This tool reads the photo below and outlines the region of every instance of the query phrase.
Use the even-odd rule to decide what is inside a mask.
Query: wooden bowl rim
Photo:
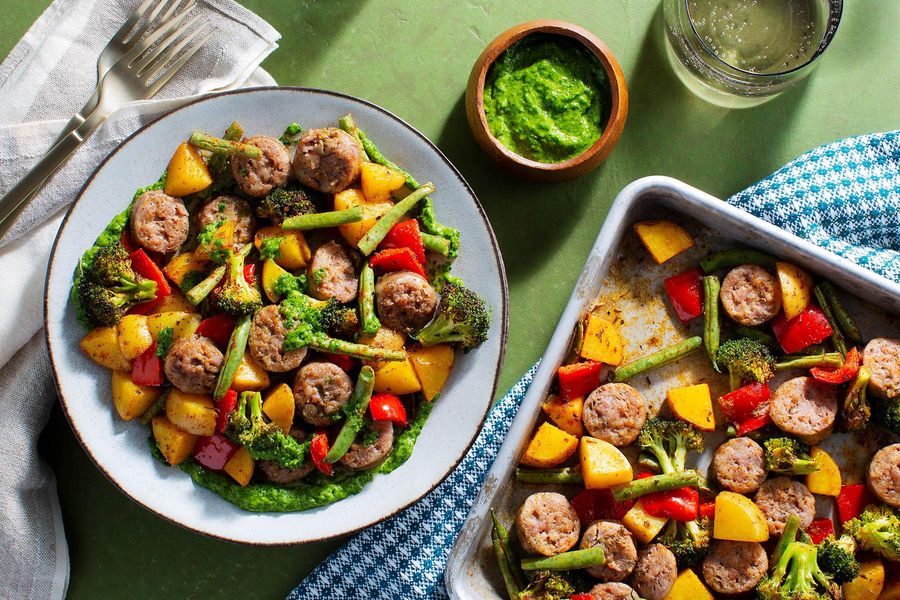
[[[581,26],[561,20],[537,19],[511,27],[494,38],[487,46],[476,62],[475,67],[479,71],[474,83],[475,105],[478,123],[494,146],[506,159],[523,167],[542,172],[559,174],[577,167],[590,160],[608,144],[615,144],[621,132],[618,122],[624,118],[622,96],[627,93],[621,67],[609,47],[595,35]],[[487,122],[483,101],[484,86],[487,72],[496,59],[513,44],[534,33],[546,33],[562,35],[579,41],[599,60],[605,71],[610,85],[611,108],[603,133],[591,146],[572,158],[558,163],[546,163],[533,160],[516,153],[508,148],[493,135]]]

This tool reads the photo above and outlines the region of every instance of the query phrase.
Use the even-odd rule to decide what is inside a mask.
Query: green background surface
[[[423,132],[444,151],[473,186],[490,217],[505,256],[510,290],[510,338],[500,389],[505,391],[541,354],[613,198],[631,180],[654,173],[674,176],[718,196],[727,196],[760,179],[806,149],[845,136],[900,127],[900,37],[900,1],[849,0],[835,41],[811,77],[766,105],[741,111],[720,109],[691,96],[671,72],[663,52],[660,6],[653,0],[519,0],[507,2],[241,0],[282,32],[281,47],[263,64],[280,84],[327,88],[363,97],[392,111]],[[487,161],[471,136],[464,116],[463,91],[472,64],[487,42],[509,26],[535,18],[561,18],[591,29],[614,50],[626,75],[631,102],[627,125],[615,153],[597,171],[574,182],[539,185],[524,183],[501,172]],[[77,443],[59,410],[55,410],[42,440],[42,451],[56,472],[71,556],[70,598],[280,598],[341,542],[337,541],[299,547],[253,548],[207,539],[166,522],[129,501],[100,474]],[[0,55],[4,57],[49,2],[45,0],[1,0],[0,5]]]

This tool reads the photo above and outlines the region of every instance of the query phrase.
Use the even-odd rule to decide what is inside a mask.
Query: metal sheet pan
[[[699,334],[699,318],[687,326],[680,325],[664,302],[662,279],[694,265],[709,251],[740,245],[758,248],[801,266],[843,288],[845,300],[867,337],[900,334],[900,286],[679,181],[664,177],[645,177],[634,182],[622,190],[614,202],[543,357],[542,363],[496,460],[450,554],[444,582],[451,597],[463,600],[499,598],[502,588],[490,545],[489,510],[493,507],[507,524],[526,495],[549,487],[517,484],[514,479],[515,464],[541,414],[540,405],[571,345],[574,327],[585,312],[595,306],[621,316],[628,360],[685,337]],[[667,388],[690,383],[708,382],[714,395],[725,392],[723,377],[712,372],[703,353],[699,353],[632,381],[649,402],[652,415],[662,402]],[[670,218],[686,226],[695,236],[696,246],[661,266],[655,266],[630,230],[633,222],[648,218]],[[847,481],[859,480],[867,453],[859,445],[870,446],[877,441],[846,435],[834,435],[827,439]],[[707,469],[711,449],[697,460],[699,469]],[[819,513],[830,509],[830,502],[819,507]],[[710,439],[709,447],[714,448],[720,440]]]

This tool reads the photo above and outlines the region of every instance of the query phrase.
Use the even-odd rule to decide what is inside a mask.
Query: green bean
[[[549,557],[533,557],[522,559],[521,567],[524,571],[547,570],[569,570],[578,569],[605,564],[605,557],[602,546],[595,546],[590,548],[566,552]]]
[[[556,469],[541,469],[537,470],[516,468],[515,476],[517,481],[525,483],[548,484],[579,484],[583,483],[583,478],[581,472],[578,468],[566,467]]]
[[[213,396],[215,400],[221,399],[231,386],[235,373],[244,355],[252,323],[252,315],[241,315],[237,320],[226,350],[225,356],[218,377]]]
[[[206,162],[210,172],[214,174],[214,179],[221,175],[225,168],[227,160],[227,155],[223,154],[215,154]],[[237,122],[232,122],[225,132],[222,139],[229,141],[239,141],[243,136],[243,130]]]
[[[835,318],[830,305],[821,287],[818,284],[814,289],[814,294],[828,322],[832,329],[832,341],[836,349],[842,356],[846,357],[847,350],[841,330]]]
[[[702,344],[702,339],[699,335],[682,341],[651,354],[619,367],[614,371],[613,382],[623,382],[645,372],[668,364],[684,357],[698,349]]]
[[[772,558],[772,564],[777,564],[784,552],[790,544],[796,540],[800,522],[799,517],[795,514],[790,514],[787,519],[780,539],[774,550]]]
[[[186,292],[185,297],[192,305],[198,305],[205,298],[206,298],[224,276],[227,268],[227,263],[215,268],[206,278]],[[252,244],[245,244],[238,252],[244,256],[248,256],[253,247]]]
[[[356,437],[363,425],[363,417],[369,405],[374,387],[374,370],[367,365],[362,367],[352,394],[344,410],[346,418],[332,446],[324,459],[326,463],[335,463],[349,450]]]
[[[773,336],[759,329],[743,326],[735,326],[734,331],[738,336],[752,339],[766,346],[774,346],[775,340]]]
[[[384,238],[395,224],[422,199],[435,191],[434,184],[426,183],[395,204],[388,212],[384,214],[357,244],[360,251],[367,256],[372,253],[377,246]]]
[[[327,228],[357,222],[363,220],[363,210],[361,206],[357,206],[343,210],[305,214],[287,218],[282,222],[282,229],[287,230],[307,230]]]
[[[351,113],[350,115],[349,113],[337,121],[340,128],[355,138],[364,156],[365,160],[372,161],[366,150],[360,135],[360,131],[357,127]]]
[[[159,413],[163,411],[169,394],[169,390],[165,390],[159,397],[147,410],[140,418],[142,424],[149,425],[154,417],[156,417]]]
[[[443,237],[424,232],[420,233],[425,250],[433,252],[445,257],[449,255],[451,246],[449,240]]]
[[[834,286],[828,281],[823,281],[816,286],[816,289],[821,291],[832,311],[834,316],[845,336],[853,343],[859,345],[863,343],[862,335],[857,325],[841,301]]]
[[[360,273],[359,286],[359,308],[363,335],[374,336],[382,326],[375,312],[374,301],[374,291],[375,279],[374,272],[367,260],[363,265]]]
[[[364,360],[402,361],[406,359],[407,355],[405,351],[380,348],[329,337],[325,335],[316,335],[307,346],[317,351],[344,355]]]
[[[844,361],[844,357],[838,352],[832,352],[828,353],[815,355],[787,355],[780,357],[780,360],[775,363],[775,370],[780,371],[790,369],[805,369],[817,367],[833,368],[840,367]]]
[[[527,587],[527,580],[524,574],[520,568],[513,549],[510,544],[510,532],[502,523],[493,508],[491,510],[491,517],[493,525],[492,531],[496,536],[501,545],[505,555],[510,572],[519,588]]]
[[[714,275],[708,275],[703,278],[704,300],[704,305],[703,309],[704,317],[703,342],[710,360],[715,370],[719,371],[716,358],[720,342],[720,326],[718,309],[719,301],[720,283],[718,277]]]
[[[721,269],[731,268],[745,264],[752,264],[768,268],[774,268],[775,264],[775,259],[771,256],[763,252],[751,249],[731,249],[719,252],[710,255],[701,260],[700,265],[702,269],[706,274]]]
[[[612,495],[617,502],[637,498],[652,493],[672,490],[687,487],[695,487],[701,484],[702,478],[698,472],[693,470],[656,475],[635,480],[623,486],[613,489]]]
[[[252,144],[215,137],[201,132],[196,131],[191,133],[189,140],[190,144],[198,148],[226,156],[232,156],[237,155],[253,159],[262,157],[262,150],[258,147]]]
[[[496,530],[492,528],[491,534],[491,538],[496,560],[500,571],[509,600],[519,600],[520,589],[511,571],[506,549],[499,540]]]

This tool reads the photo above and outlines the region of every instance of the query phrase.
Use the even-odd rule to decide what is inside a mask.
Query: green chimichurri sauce
[[[487,74],[484,91],[484,108],[489,128],[493,136],[509,149],[524,157],[543,163],[557,163],[573,158],[591,146],[602,134],[608,115],[611,95],[608,80],[600,61],[577,41],[556,35],[533,34],[514,44],[497,58]]]

